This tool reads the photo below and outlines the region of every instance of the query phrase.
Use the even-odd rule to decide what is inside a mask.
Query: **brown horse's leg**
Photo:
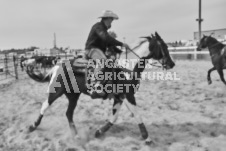
[[[137,111],[136,101],[134,95],[135,94],[126,94],[126,97],[128,99],[124,101],[127,107],[132,113],[133,114],[136,121],[139,127],[141,134],[142,138],[145,140],[146,144],[150,144],[154,142],[148,137],[148,132],[143,122],[141,117]]]
[[[64,88],[60,87],[58,88],[56,88],[56,93],[49,93],[48,99],[44,102],[43,102],[40,112],[39,116],[35,122],[34,123],[34,124],[29,127],[29,131],[31,132],[35,130],[39,125],[40,124],[45,112],[50,105],[59,97],[64,93]]]
[[[69,102],[68,108],[66,112],[66,114],[69,124],[70,129],[73,137],[75,137],[77,135],[77,131],[75,125],[73,121],[73,116],[74,110],[77,104],[78,99],[80,95],[80,93],[66,93],[66,97],[68,98]]]
[[[109,121],[103,126],[99,129],[96,131],[95,136],[95,137],[99,137],[102,136],[105,132],[109,130],[111,126],[115,123],[118,117],[118,114],[122,104],[122,100],[120,98],[118,94],[117,96],[115,96],[113,105],[113,109],[112,110],[113,114]]]
[[[221,81],[226,85],[226,80],[225,82],[223,70],[222,68],[219,69],[217,69],[218,72],[220,76]]]
[[[211,76],[210,75],[212,71],[216,70],[215,66],[214,68],[213,66],[212,68],[208,70],[207,78],[208,82],[208,84],[211,84],[212,83]]]

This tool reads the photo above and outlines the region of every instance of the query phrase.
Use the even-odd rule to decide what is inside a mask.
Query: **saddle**
[[[70,59],[69,62],[71,66],[71,69],[67,69],[70,70],[72,69],[73,72],[78,73],[84,73],[84,75],[87,71],[88,60],[84,58],[73,58],[75,59]]]

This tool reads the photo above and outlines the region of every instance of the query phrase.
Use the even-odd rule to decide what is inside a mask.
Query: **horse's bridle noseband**
[[[164,51],[163,50],[162,45],[161,47],[161,42],[157,41],[158,46],[159,45],[161,53],[162,53],[163,59],[166,58],[166,55]],[[160,64],[162,64],[163,69],[165,69],[166,65],[166,62],[163,61],[162,63],[158,60]]]

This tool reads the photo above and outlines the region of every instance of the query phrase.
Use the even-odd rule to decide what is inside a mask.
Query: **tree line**
[[[13,48],[5,50],[1,50],[0,53],[2,54],[9,53],[13,53],[22,54],[29,51],[34,51],[34,50],[39,48],[40,47],[32,46],[28,48],[17,49],[19,48]]]

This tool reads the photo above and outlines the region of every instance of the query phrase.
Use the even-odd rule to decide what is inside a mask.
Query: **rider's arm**
[[[118,46],[123,46],[123,43],[110,36],[106,30],[104,30],[102,26],[97,26],[95,30],[97,35],[104,41],[109,45]]]

